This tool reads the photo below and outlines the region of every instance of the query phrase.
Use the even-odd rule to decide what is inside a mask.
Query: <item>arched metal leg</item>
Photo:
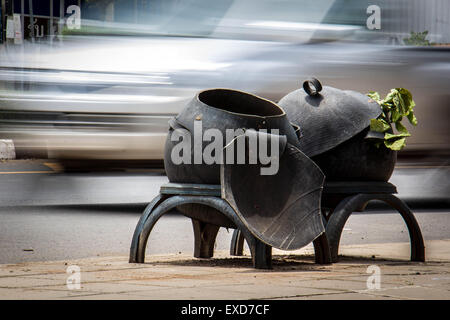
[[[152,229],[161,216],[168,212],[176,206],[170,206],[170,202],[171,198],[169,198],[161,203],[160,205],[153,210],[146,220],[142,229],[141,233],[139,234],[139,238],[137,248],[137,254],[136,263],[145,263],[145,254],[148,238]]]
[[[249,247],[251,252],[253,266],[258,269],[272,269],[272,247],[262,242],[258,239],[253,236],[254,235],[249,235],[251,241],[247,241]],[[235,229],[232,236],[230,251],[230,255],[237,256],[243,256],[243,249],[244,241],[248,239],[243,234],[240,229]]]
[[[326,232],[324,232],[317,238],[313,241],[314,248],[315,254],[315,263],[318,264],[331,264],[332,260],[331,253],[327,236]]]
[[[214,246],[217,234],[220,228],[220,227],[215,225],[209,224],[192,218],[192,222],[194,233],[194,257],[199,258],[209,258],[213,257],[214,251]]]
[[[387,195],[386,199],[383,200],[394,208],[400,213],[408,228],[410,238],[411,250],[411,261],[416,261],[425,262],[425,247],[423,237],[418,223],[413,214],[407,205],[400,199],[393,195]]]
[[[145,252],[149,235],[153,227],[160,217],[177,206],[189,203],[203,204],[211,207],[221,212],[233,222],[241,231],[251,249],[253,264],[255,268],[262,268],[266,269],[271,267],[271,247],[264,244],[254,237],[248,230],[227,202],[220,198],[207,196],[180,196],[176,195],[168,198],[163,201],[155,199],[147,208],[136,227],[134,239],[134,244],[130,253],[130,262],[144,263],[145,259]]]
[[[152,212],[154,208],[158,206],[160,203],[166,199],[166,197],[161,195],[156,196],[145,209],[138,222],[135,229],[132,240],[130,248],[130,252],[129,261],[131,263],[137,263],[138,250],[139,240],[140,235],[144,227],[144,225],[149,216]]]
[[[380,200],[389,204],[400,213],[407,226],[409,232],[411,247],[411,261],[425,261],[425,249],[422,235],[418,224],[413,214],[403,201],[391,194],[357,194],[343,199],[337,206],[329,219],[326,227],[326,231],[328,238],[331,251],[332,261],[335,262],[338,260],[338,252],[341,235],[344,225],[351,214],[360,208],[364,208],[367,203],[372,200]]]
[[[255,238],[252,245],[250,245],[250,249],[252,253],[252,258],[253,266],[258,269],[271,269],[272,267],[272,247],[266,244]]]
[[[359,204],[358,200],[359,200],[358,196],[349,196],[341,201],[332,212],[328,219],[326,227],[326,233],[328,238],[330,251],[331,253],[332,262],[338,262],[338,250],[342,231],[345,224],[348,218],[353,211],[357,208]]]
[[[239,229],[235,229],[233,233],[231,242],[230,247],[230,255],[235,256],[241,256],[243,255],[244,243],[245,238],[244,237]]]

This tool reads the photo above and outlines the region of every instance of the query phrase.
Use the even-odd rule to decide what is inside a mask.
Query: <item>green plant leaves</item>
[[[412,125],[416,126],[418,123],[417,119],[412,111],[410,111],[410,112],[407,116],[407,117],[409,121]]]
[[[409,133],[406,127],[400,122],[396,122],[395,125],[396,130],[400,133],[409,134]]]
[[[425,32],[411,32],[410,37],[408,38],[404,38],[403,40],[405,44],[405,45],[418,46],[429,46],[433,44],[428,40],[426,38],[428,34],[428,31],[423,31]]]
[[[385,140],[384,143],[386,147],[392,150],[398,151],[404,148],[406,144],[406,138],[403,138],[399,139]]]
[[[401,150],[406,144],[406,138],[411,136],[406,127],[401,122],[405,116],[413,126],[417,125],[418,121],[414,114],[413,110],[415,106],[411,92],[404,88],[394,88],[396,89],[391,89],[384,99],[381,99],[379,93],[372,91],[366,94],[380,104],[382,111],[381,115],[376,119],[371,119],[370,126],[371,131],[384,133],[384,145],[388,148],[394,150]],[[391,130],[394,123],[397,133],[395,133]],[[379,142],[375,144],[378,146]]]
[[[395,90],[397,90],[405,101],[410,107],[412,109],[414,108],[415,104],[412,98],[412,94],[406,89],[402,88],[398,88]]]
[[[386,140],[390,140],[400,138],[406,137],[404,138],[411,136],[409,133],[396,133],[398,134],[385,133],[384,139]]]
[[[395,123],[402,120],[402,113],[395,109],[391,111],[391,122],[394,123]]]
[[[370,126],[370,130],[377,132],[381,132],[381,133],[385,132],[391,128],[388,122],[382,119],[371,119]]]
[[[378,92],[371,91],[366,95],[375,101],[377,102],[382,99],[380,97],[380,96]]]

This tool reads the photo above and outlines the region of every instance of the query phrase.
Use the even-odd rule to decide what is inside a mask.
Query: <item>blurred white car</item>
[[[326,85],[366,92],[373,90],[385,95],[390,88],[405,87],[413,93],[420,126],[410,129],[412,134],[404,154],[426,157],[434,155],[446,162],[449,156],[450,74],[450,47],[409,47],[391,44],[392,37],[387,33],[369,31],[366,27],[368,1],[352,1],[343,7],[342,1],[325,0],[315,1],[206,1],[194,0],[181,3],[164,12],[148,13],[144,24],[82,20],[82,29],[75,34],[31,43],[27,40],[23,46],[0,45],[0,138],[13,139],[19,152],[63,159],[114,159],[133,160],[162,159],[168,120],[179,112],[199,90],[216,87],[232,88],[251,92],[276,102],[287,93],[300,87],[305,77],[316,76]]]

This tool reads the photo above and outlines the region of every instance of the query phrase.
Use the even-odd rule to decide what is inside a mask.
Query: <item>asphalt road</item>
[[[135,226],[144,207],[158,192],[161,185],[168,181],[161,172],[148,171],[112,173],[58,174],[56,169],[50,165],[23,162],[13,164],[6,163],[0,166],[0,264],[27,261],[36,261],[59,260],[108,255],[127,255]],[[363,214],[355,214],[351,216],[345,227],[341,243],[346,244],[397,242],[408,242],[407,229],[399,215],[390,211],[375,209]],[[163,217],[154,228],[150,237],[147,253],[151,254],[166,253],[192,253],[194,241],[190,219],[173,214]],[[407,171],[399,171],[393,178],[397,183],[400,196],[406,199],[426,198],[434,188],[442,193],[442,188],[448,188],[448,180],[442,178],[442,173],[416,171],[415,176]],[[421,227],[425,240],[450,239],[450,209],[448,197],[444,199],[434,199],[433,203],[444,204],[440,209],[415,209],[416,217]],[[228,250],[233,230],[220,229],[215,249]],[[418,181],[429,186],[421,193],[415,190]]]
[[[128,255],[132,235],[142,209],[138,206],[90,206],[74,207],[52,206],[22,207],[0,207],[0,264],[28,261],[47,261],[111,255]],[[343,244],[355,244],[397,242],[409,242],[407,229],[399,214],[383,211],[370,211],[370,213],[352,215],[345,226],[341,242]],[[151,233],[146,254],[179,253],[192,253],[194,240],[190,218],[173,214],[162,217]],[[443,210],[416,210],[416,217],[421,227],[425,240],[450,239],[450,212]],[[221,227],[216,244],[216,250],[228,250],[232,233]]]
[[[166,176],[159,170],[138,170],[132,169],[120,172],[94,173],[58,173],[57,165],[43,161],[26,161],[0,162],[0,206],[31,205],[61,205],[100,204],[126,204],[147,203],[158,194],[160,186],[168,181]],[[389,181],[397,186],[398,196],[409,203],[420,202],[431,202],[450,208],[450,165],[437,167],[397,168]]]

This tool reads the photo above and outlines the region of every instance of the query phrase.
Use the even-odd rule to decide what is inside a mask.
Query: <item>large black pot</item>
[[[371,119],[376,118],[381,114],[381,108],[375,101],[360,93],[353,91],[345,91],[330,87],[323,87],[319,81],[313,78],[304,82],[303,88],[290,93],[281,99],[278,104],[284,109],[290,121],[299,126],[301,135],[300,144],[300,150],[316,162],[325,175],[327,180],[360,180],[388,181],[393,171],[396,160],[396,153],[382,145],[378,149],[373,142],[366,138],[369,128]]]
[[[169,122],[170,128],[166,141],[164,161],[166,173],[170,182],[187,183],[220,184],[220,165],[216,163],[212,164],[194,164],[194,125],[195,121],[201,121],[203,131],[213,128],[218,129],[223,135],[223,146],[227,145],[226,136],[226,129],[267,129],[268,133],[272,129],[279,129],[279,134],[287,136],[287,141],[294,146],[298,146],[299,141],[295,130],[288,120],[284,111],[276,104],[270,101],[248,93],[229,89],[210,89],[198,93],[176,117]],[[191,155],[191,165],[186,163],[176,164],[172,161],[171,154],[174,147],[178,142],[170,141],[175,129],[185,129],[190,133],[192,142]],[[203,142],[203,149],[211,142]]]
[[[311,159],[298,149],[299,141],[296,130],[289,121],[284,111],[277,104],[248,93],[227,89],[211,89],[199,93],[184,109],[180,114],[169,122],[171,128],[166,141],[165,156],[165,169],[170,182],[202,184],[221,184],[221,198],[227,202],[247,228],[256,238],[273,247],[286,250],[297,249],[311,242],[325,231],[320,210],[320,202],[324,179],[322,171]],[[194,152],[199,146],[192,143],[198,132],[200,120],[203,132],[209,129],[215,129],[215,136],[220,136],[222,144],[225,148],[217,148],[228,157],[228,151],[234,150],[233,160],[242,155],[244,160],[239,164],[227,158],[225,164],[194,163],[195,157]],[[195,203],[176,207],[180,212],[195,220],[219,226],[236,227],[232,221],[215,209],[202,204]],[[270,138],[270,151],[278,147],[278,155],[272,158],[278,161],[275,172],[264,174],[267,164],[261,157],[260,148]],[[180,148],[178,138],[182,136],[191,142],[190,148]],[[241,139],[225,134],[238,129],[245,129],[245,134],[237,133]],[[171,155],[179,155],[181,151],[185,155],[190,151],[190,157],[184,157],[184,161],[178,162],[179,158]],[[253,162],[256,151],[250,141],[258,143],[258,161]],[[199,149],[204,150],[212,142],[206,141]],[[237,144],[242,141],[246,142],[238,152]],[[190,159],[191,165],[185,162]],[[271,130],[277,129],[278,133]],[[270,152],[271,157],[275,154]]]

